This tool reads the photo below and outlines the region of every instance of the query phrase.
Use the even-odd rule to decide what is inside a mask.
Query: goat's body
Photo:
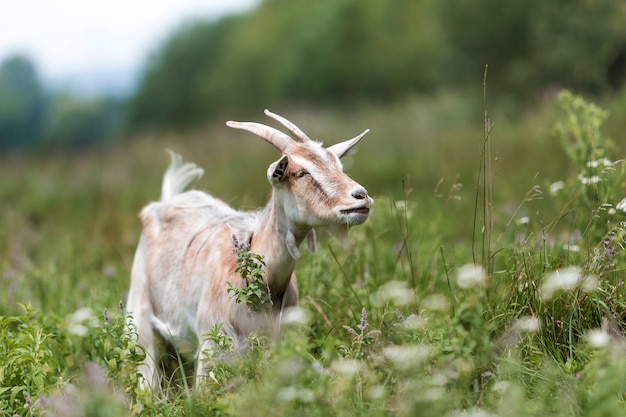
[[[140,344],[146,348],[148,362],[156,360],[160,353],[156,351],[154,337],[160,337],[172,343],[183,354],[195,353],[199,349],[211,348],[211,343],[197,340],[219,323],[238,348],[246,346],[245,338],[250,331],[264,324],[250,315],[245,304],[235,304],[226,293],[229,286],[241,287],[244,281],[236,271],[236,255],[233,251],[233,234],[239,241],[252,243],[251,250],[268,258],[266,251],[274,245],[259,246],[254,236],[262,237],[263,220],[268,210],[253,212],[236,211],[220,200],[200,191],[189,191],[174,196],[168,201],[151,203],[141,211],[143,228],[132,271],[132,281],[128,299],[128,310],[132,313]],[[297,304],[297,288],[293,268],[296,262],[286,259],[268,260],[267,270],[276,270],[273,262],[286,262],[285,269],[281,269],[283,285],[271,287],[274,311]],[[152,363],[140,370],[151,384],[157,382]],[[199,360],[198,374],[203,374],[204,364]]]
[[[160,201],[149,204],[140,212],[143,228],[133,265],[127,307],[137,332],[138,342],[146,350],[146,359],[139,369],[145,383],[158,387],[159,379],[157,368],[159,357],[157,338],[162,338],[174,345],[182,354],[199,352],[196,380],[206,375],[209,364],[204,353],[213,347],[213,342],[204,338],[216,325],[233,340],[236,348],[246,347],[246,336],[253,331],[273,330],[277,317],[283,309],[298,304],[298,292],[294,270],[301,243],[307,238],[311,250],[315,249],[315,228],[323,228],[345,243],[349,227],[363,223],[368,217],[372,200],[365,189],[343,173],[340,158],[356,145],[365,132],[356,138],[326,148],[310,139],[291,122],[267,111],[268,115],[279,121],[295,135],[296,139],[272,128],[254,123],[229,122],[229,126],[248,130],[260,136],[282,152],[281,158],[269,166],[267,177],[272,187],[272,196],[265,209],[257,212],[243,212],[235,210],[222,201],[200,191],[183,192],[189,182],[203,173],[194,163],[183,163],[181,157],[172,153],[172,161],[164,176]],[[242,288],[245,283],[237,272],[237,256],[234,250],[233,236],[240,242],[249,242],[250,251],[264,257],[264,278],[271,293],[272,307],[261,314],[250,313],[246,304],[237,304],[228,293],[229,286]]]

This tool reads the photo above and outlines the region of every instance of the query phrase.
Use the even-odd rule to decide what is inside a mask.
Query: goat
[[[150,385],[155,389],[161,383],[156,364],[158,338],[168,341],[182,352],[198,351],[196,385],[209,369],[203,353],[214,347],[211,341],[201,340],[215,325],[221,324],[221,331],[230,337],[237,348],[245,348],[247,335],[255,329],[254,314],[248,311],[245,305],[235,303],[227,293],[228,285],[241,282],[236,273],[236,256],[233,250],[233,240],[249,243],[250,251],[263,256],[265,277],[272,299],[270,314],[274,323],[283,310],[298,304],[298,291],[294,268],[300,254],[299,247],[306,238],[310,249],[314,253],[316,245],[315,229],[325,229],[345,247],[350,226],[361,224],[368,218],[373,200],[364,188],[344,173],[340,159],[350,151],[369,130],[349,140],[324,148],[321,143],[312,140],[294,124],[280,116],[265,110],[265,114],[279,122],[291,132],[290,136],[274,128],[254,122],[227,122],[227,126],[248,131],[259,136],[279,150],[283,155],[267,169],[267,178],[272,187],[272,195],[266,207],[256,212],[236,211],[224,202],[201,191],[183,191],[190,182],[203,174],[203,170],[192,163],[184,163],[179,155],[171,153],[171,163],[164,176],[160,201],[148,204],[140,213],[143,227],[133,263],[127,308],[136,330],[138,343],[145,349],[147,359],[139,366],[143,386]]]

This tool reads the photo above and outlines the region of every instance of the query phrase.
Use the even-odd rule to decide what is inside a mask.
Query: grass
[[[163,134],[143,137],[106,149],[77,154],[16,155],[0,157],[0,279],[4,291],[0,291],[0,415],[153,415],[157,416],[254,415],[588,416],[624,416],[626,409],[624,242],[626,214],[620,204],[625,184],[624,165],[616,161],[620,151],[605,131],[620,131],[600,108],[566,93],[519,118],[485,110],[488,105],[444,94],[425,101],[414,99],[384,108],[368,105],[349,111],[293,110],[288,116],[314,137],[351,137],[366,127],[373,129],[354,158],[346,162],[347,171],[377,199],[370,220],[352,231],[348,250],[327,239],[315,255],[305,253],[296,270],[300,282],[301,309],[276,342],[253,334],[248,355],[219,362],[201,389],[190,389],[186,378],[172,379],[162,396],[139,390],[135,366],[144,354],[125,331],[123,307],[134,250],[140,231],[137,211],[159,195],[160,179],[168,160],[164,148],[172,148],[205,168],[206,177],[194,184],[241,208],[263,205],[269,192],[263,173],[276,154],[264,143],[217,125],[183,135]],[[220,339],[218,345],[228,352],[229,341]]]

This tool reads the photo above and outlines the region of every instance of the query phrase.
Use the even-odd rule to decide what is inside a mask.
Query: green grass
[[[58,415],[253,416],[257,415],[542,416],[624,416],[626,411],[624,244],[626,213],[618,207],[625,185],[624,164],[589,163],[605,158],[615,162],[621,152],[606,132],[620,132],[612,116],[604,123],[602,111],[578,98],[564,95],[517,117],[504,109],[487,112],[481,101],[445,94],[382,107],[366,105],[350,110],[280,110],[314,137],[344,139],[371,127],[357,154],[346,162],[346,170],[377,199],[370,220],[352,230],[348,250],[329,239],[323,240],[316,255],[305,253],[296,270],[300,285],[302,315],[274,342],[255,334],[248,354],[218,363],[202,389],[190,389],[186,379],[172,379],[166,392],[156,395],[138,389],[135,367],[143,353],[124,330],[124,314],[118,303],[125,300],[134,250],[140,232],[139,209],[159,195],[160,179],[168,161],[164,148],[172,149],[205,168],[205,177],[193,184],[243,209],[263,205],[270,191],[263,174],[276,155],[264,142],[218,125],[180,135],[163,133],[80,154],[13,155],[0,157],[0,328],[0,415]],[[618,110],[624,100],[617,97],[609,106]],[[584,185],[582,179],[596,176],[601,181]],[[550,185],[563,180],[563,187],[551,193]],[[219,340],[228,351],[228,340]]]

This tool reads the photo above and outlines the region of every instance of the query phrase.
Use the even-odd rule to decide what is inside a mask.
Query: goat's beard
[[[342,224],[329,225],[324,227],[325,231],[331,236],[339,243],[341,247],[345,249],[349,246],[349,230],[350,226],[346,223]]]

